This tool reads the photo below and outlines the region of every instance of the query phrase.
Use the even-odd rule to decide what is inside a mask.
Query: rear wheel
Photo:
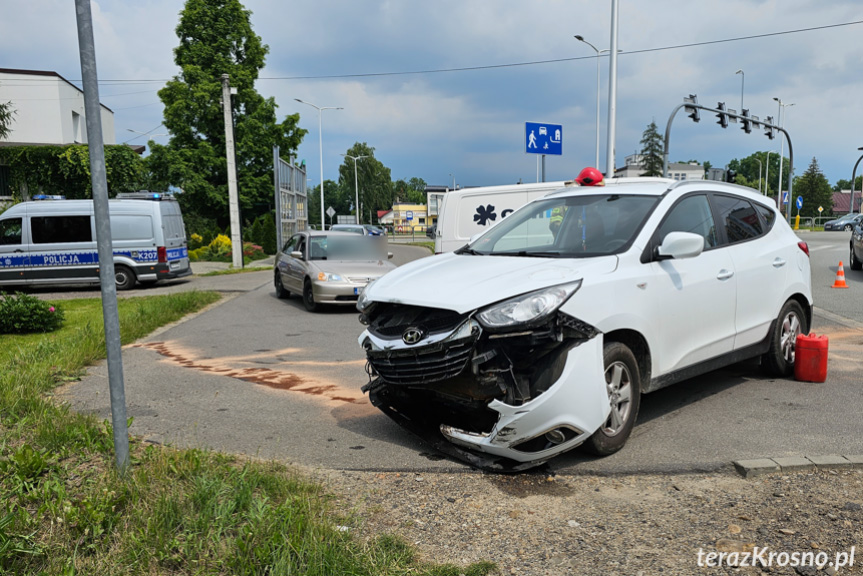
[[[319,305],[315,302],[314,298],[313,289],[311,281],[307,279],[304,284],[303,299],[304,304],[306,309],[310,312],[315,312],[319,309]]]
[[[133,288],[136,283],[136,278],[133,272],[127,267],[123,265],[115,265],[115,281],[117,290],[128,290]]]
[[[625,444],[634,426],[640,404],[640,376],[635,356],[627,346],[618,342],[610,342],[604,346],[605,379],[611,410],[608,418],[583,445],[584,450],[594,455],[605,456],[619,451]]]
[[[281,299],[286,299],[290,297],[290,293],[284,286],[281,277],[280,272],[276,269],[274,276],[274,284],[277,297]]]
[[[769,374],[782,377],[792,375],[794,368],[796,339],[799,334],[808,334],[809,330],[805,314],[800,304],[793,300],[788,300],[782,308],[773,329],[769,350],[762,358],[762,362]]]
[[[852,225],[850,224],[846,224],[844,227],[844,231],[849,231],[849,233],[852,229]]]
[[[849,265],[852,270],[859,270],[863,269],[863,262],[856,258],[853,242],[850,244]]]

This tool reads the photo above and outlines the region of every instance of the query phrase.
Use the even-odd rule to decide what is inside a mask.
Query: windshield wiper
[[[480,255],[485,255],[485,253],[477,251],[471,248],[467,245],[460,248],[454,252],[457,254]]]
[[[525,251],[521,251],[515,254],[516,256],[525,257],[559,257],[562,253],[559,251],[549,251],[541,252],[530,251],[532,252]]]

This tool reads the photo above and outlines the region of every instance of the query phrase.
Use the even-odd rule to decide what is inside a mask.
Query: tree
[[[843,190],[851,190],[851,181],[848,179],[839,179],[833,187],[834,192],[839,192]],[[860,191],[863,186],[863,175],[855,177],[854,191],[856,192]]]
[[[642,146],[640,153],[642,157],[642,164],[646,170],[640,176],[663,176],[663,161],[664,143],[663,138],[659,133],[656,123],[652,120],[644,132],[640,142]]]
[[[15,111],[12,107],[11,101],[4,103],[0,103],[0,139],[6,139],[11,132],[11,124]]]
[[[405,202],[417,204],[425,204],[427,199],[425,192],[426,182],[420,178],[414,177],[407,180],[401,179],[393,183],[393,197]]]
[[[391,209],[393,201],[391,170],[374,157],[375,148],[371,147],[366,143],[357,142],[346,151],[346,155],[357,157],[362,156],[369,156],[357,161],[357,179],[359,191],[359,202],[362,209],[361,222],[369,222],[370,215],[374,215],[377,210]],[[354,202],[354,160],[346,157],[339,169],[339,178],[340,186],[349,191],[352,206]]]
[[[832,212],[832,190],[827,179],[820,170],[817,160],[813,157],[809,166],[802,176],[794,179],[793,188],[794,197],[801,196],[803,200],[803,206],[800,212],[800,216],[819,216],[817,209],[821,205],[826,213]]]
[[[244,220],[250,220],[273,209],[272,163],[274,146],[279,146],[283,156],[295,151],[307,131],[297,127],[300,115],[294,114],[277,123],[275,102],[273,98],[264,99],[255,89],[254,85],[269,49],[252,30],[249,11],[237,0],[186,0],[176,31],[180,42],[175,51],[175,62],[181,71],[158,93],[164,105],[164,124],[172,136],[166,146],[154,144],[147,162],[153,182],[161,187],[176,186],[184,191],[178,197],[185,213],[226,226],[229,220],[227,184],[227,167],[221,76],[228,73],[231,85],[238,93],[231,98],[240,207]]]

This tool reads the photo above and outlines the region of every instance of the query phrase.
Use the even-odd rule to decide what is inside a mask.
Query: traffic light
[[[767,116],[765,122],[765,134],[769,139],[773,140],[775,137],[775,129],[773,126],[773,116]]]
[[[736,176],[737,174],[735,170],[732,170],[728,169],[730,170],[726,170],[726,182],[733,183],[735,182]]]
[[[749,109],[742,109],[741,113],[742,127],[741,127],[747,134],[751,133],[752,129],[752,121],[749,115]]]
[[[685,110],[689,117],[696,123],[700,121],[700,115],[699,108],[692,106],[685,106]],[[690,94],[688,98],[684,98],[684,103],[689,104],[693,104],[697,105],[697,95]]]
[[[719,119],[717,123],[723,128],[728,128],[728,114],[724,111],[726,111],[726,106],[724,102],[718,102],[717,107],[720,112],[717,113],[717,116]]]

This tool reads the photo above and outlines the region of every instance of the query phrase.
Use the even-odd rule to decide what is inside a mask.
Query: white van
[[[468,243],[471,237],[484,231],[510,214],[516,209],[536,198],[570,185],[575,185],[574,181],[557,181],[531,184],[523,184],[470,188],[449,192],[442,197],[435,234],[435,254],[453,251]]]
[[[38,200],[18,203],[0,214],[0,285],[69,284],[96,284],[100,283],[93,200]],[[179,205],[172,197],[156,193],[133,193],[109,201],[116,284],[119,290],[131,289],[136,283],[151,284],[163,279],[175,278],[191,274],[184,226]]]

